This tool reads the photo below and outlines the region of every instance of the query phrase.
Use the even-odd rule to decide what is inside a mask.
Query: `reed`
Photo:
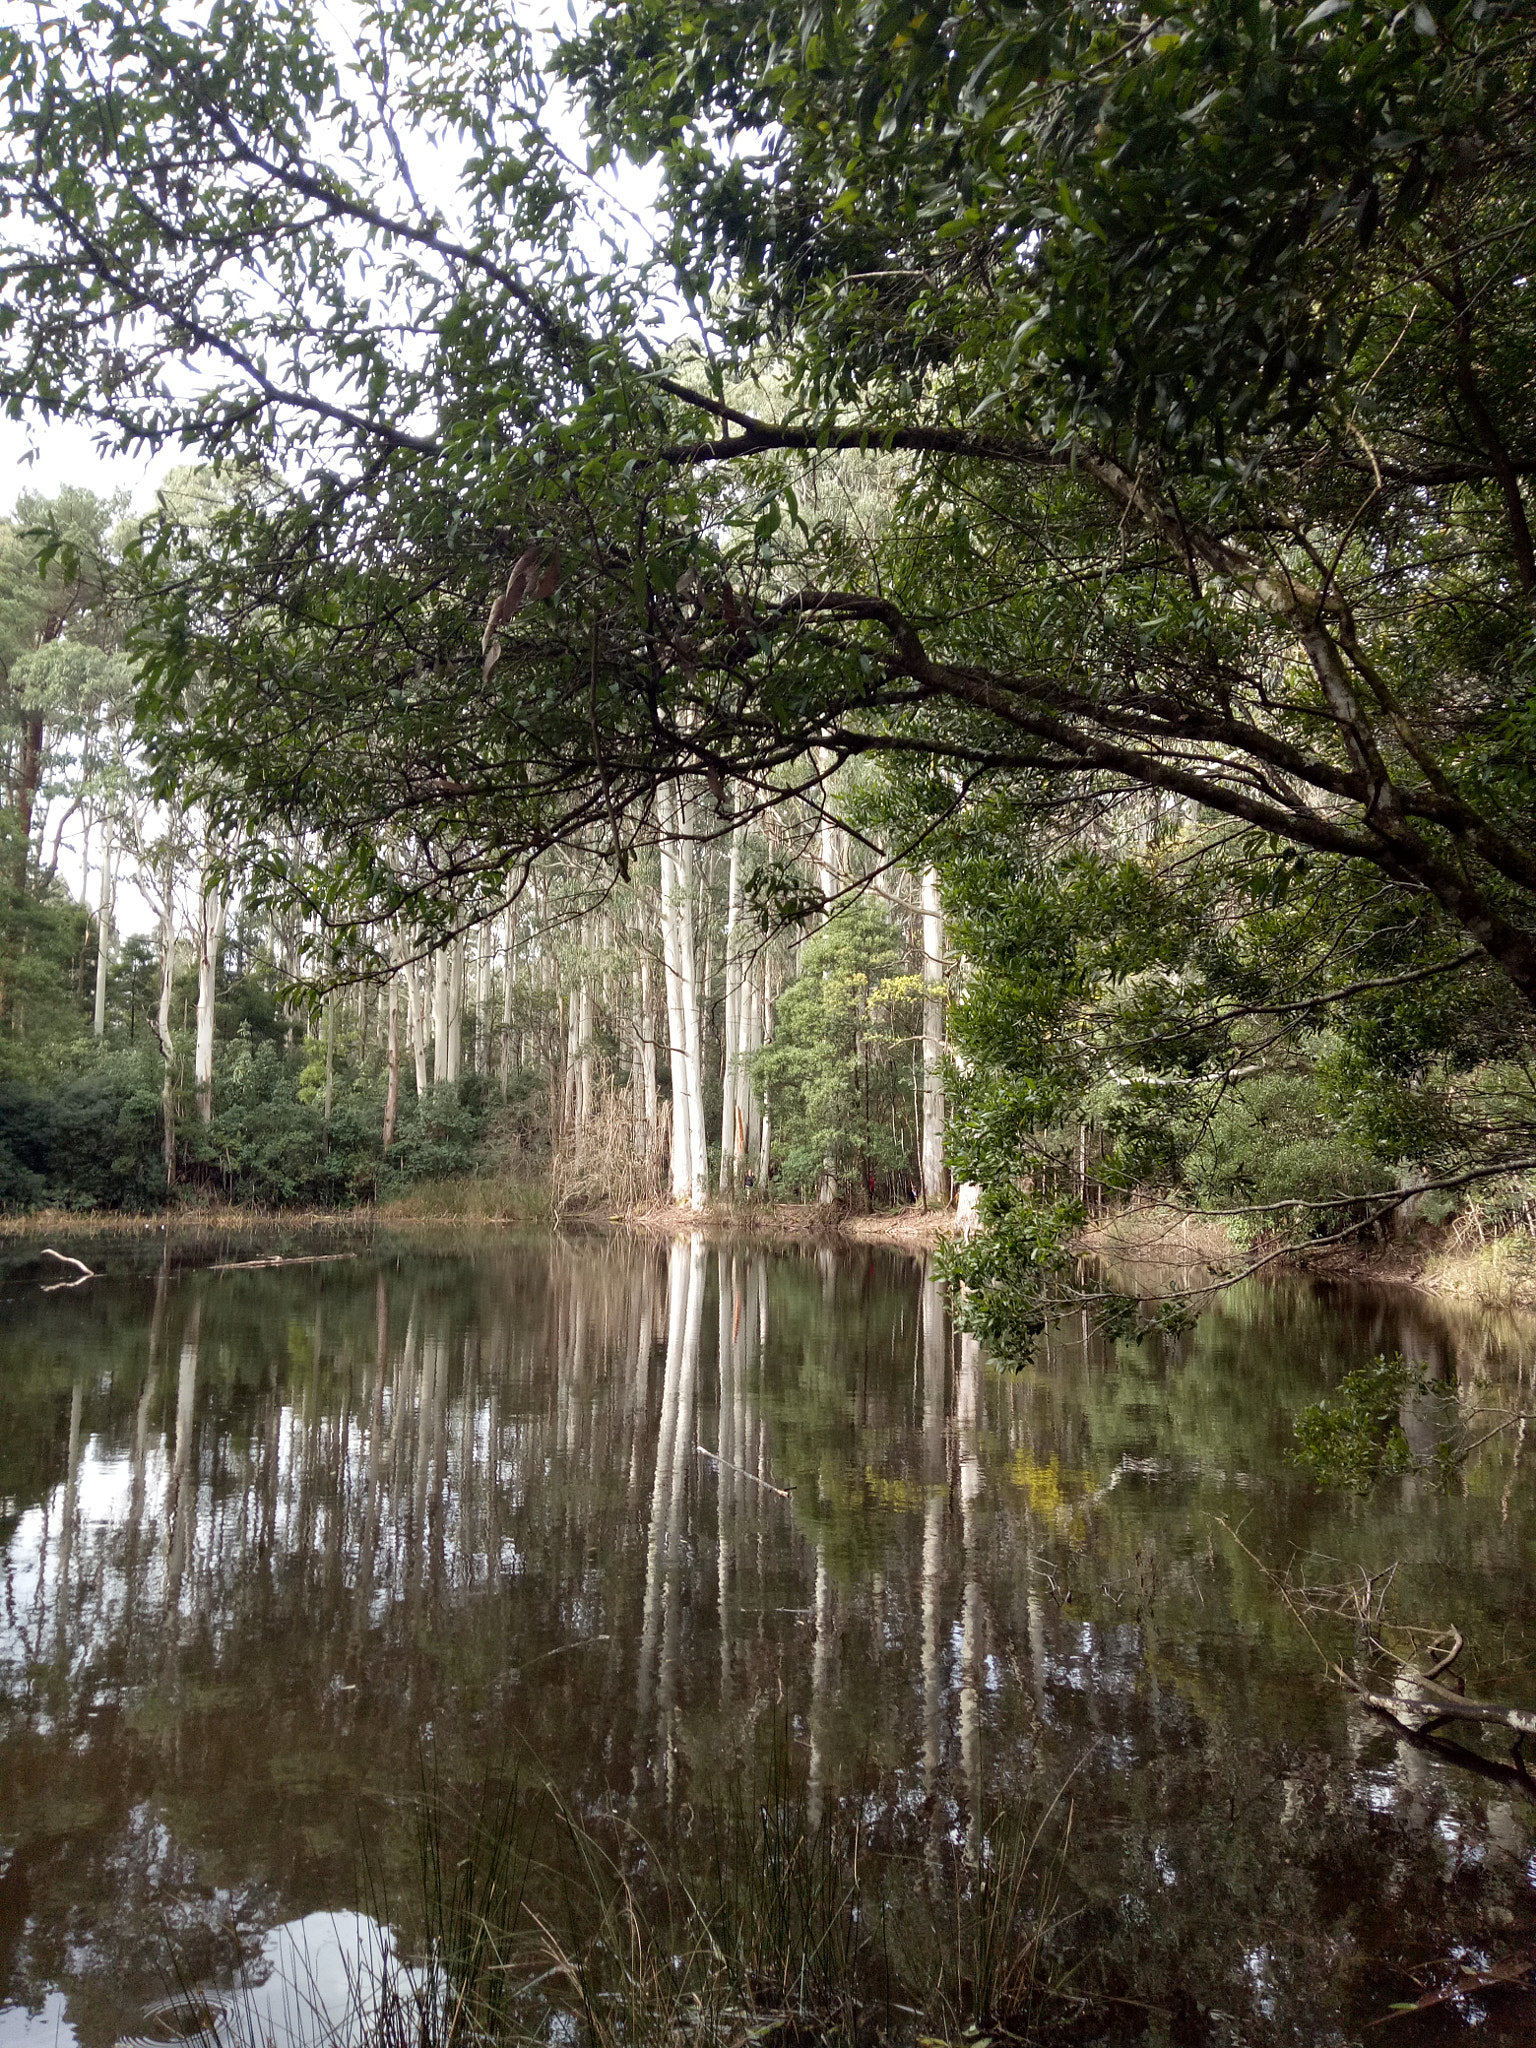
[[[426,1778],[417,1821],[411,1911],[394,1917],[369,1877],[369,1915],[342,1916],[372,1932],[350,1963],[344,2010],[301,1982],[274,2004],[272,1983],[214,1992],[182,1982],[173,2034],[215,2048],[563,2048],[853,2048],[967,2038],[1038,2039],[1047,2014],[1064,2017],[1065,1969],[1056,1950],[1071,1808],[1061,1801],[956,1827],[952,1810],[860,1795],[813,1803],[785,1730],[777,1731],[759,1768],[653,1836],[616,1808],[590,1813],[551,1789],[492,1782],[465,1805]],[[271,2015],[277,2009],[304,2016],[276,2041]],[[399,1917],[398,1938],[380,1924]]]

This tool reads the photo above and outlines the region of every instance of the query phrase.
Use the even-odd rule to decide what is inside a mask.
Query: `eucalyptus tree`
[[[532,43],[498,0],[359,10],[356,48],[337,49],[315,13],[239,0],[192,29],[160,5],[92,4],[7,24],[0,396],[94,419],[130,443],[186,440],[231,466],[231,502],[196,530],[170,514],[141,544],[143,709],[163,770],[239,822],[284,820],[314,833],[305,886],[329,920],[413,906],[427,926],[501,901],[519,862],[577,837],[625,874],[679,777],[710,793],[720,826],[861,754],[932,765],[930,823],[990,777],[1036,793],[1039,812],[1149,790],[1293,851],[1374,873],[1424,906],[1436,961],[1487,960],[1525,1004],[1536,994],[1536,791],[1530,778],[1532,545],[1533,24],[1527,8],[1485,0],[1384,12],[1357,0],[1125,11],[1068,0],[1025,9],[659,0],[602,6],[556,55],[586,105],[593,155],[660,167],[660,254],[591,258],[586,185],[553,140]],[[817,514],[816,479],[851,450],[891,471],[891,515],[875,533]],[[431,135],[458,182],[424,204],[410,153]],[[422,857],[402,869],[381,859],[385,830],[409,832]],[[693,328],[657,331],[662,284]],[[738,376],[769,369],[761,404],[739,402]]]

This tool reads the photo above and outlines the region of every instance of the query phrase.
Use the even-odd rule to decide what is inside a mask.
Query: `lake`
[[[1287,1458],[1294,1413],[1372,1355],[1402,1351],[1487,1412],[1532,1408],[1533,1326],[1397,1293],[1251,1280],[1214,1301],[1188,1335],[1109,1344],[1080,1322],[1053,1330],[1027,1373],[999,1372],[957,1331],[920,1263],[897,1253],[483,1236],[458,1246],[309,1247],[314,1263],[250,1266],[251,1249],[98,1242],[86,1285],[12,1243],[0,1271],[0,2048],[95,2048],[163,2025],[168,1983],[219,1982],[231,1951],[271,1959],[299,1925],[389,1923],[411,1878],[416,1807],[513,1780],[663,1838],[685,1833],[780,1747],[809,1812],[866,1811],[910,1852],[915,1884],[974,1853],[991,1813],[1054,1809],[1066,1943],[1097,1959],[1059,1995],[1070,2038],[1341,2041],[1466,1972],[1461,1990],[1364,2036],[1385,2043],[1534,2038],[1536,1994],[1477,1981],[1536,1962],[1536,1809],[1520,1787],[1404,1741],[1328,1675],[1327,1659],[1362,1655],[1358,1631],[1321,1611],[1370,1573],[1401,1623],[1462,1630],[1468,1693],[1536,1706],[1536,1510],[1522,1424],[1492,1435],[1450,1485],[1394,1479],[1369,1501],[1319,1491]],[[1315,1588],[1304,1614],[1274,1584],[1285,1572]]]

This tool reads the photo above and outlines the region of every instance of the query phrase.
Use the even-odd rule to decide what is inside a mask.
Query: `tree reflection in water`
[[[1282,1564],[1296,1549],[1398,1569],[1402,1610],[1463,1628],[1484,1695],[1532,1699],[1532,1502],[1515,1432],[1487,1444],[1456,1493],[1404,1479],[1367,1508],[1319,1494],[1285,1462],[1290,1415],[1376,1351],[1397,1349],[1459,1380],[1470,1399],[1527,1406],[1528,1332],[1377,1297],[1254,1284],[1217,1304],[1187,1338],[1108,1348],[1076,1325],[1052,1333],[1034,1370],[1003,1377],[951,1329],[938,1288],[896,1255],[774,1254],[692,1238],[662,1249],[612,1242],[499,1243],[262,1272],[110,1271],[88,1291],[43,1298],[22,1265],[6,1278],[0,1382],[0,2002],[42,2013],[62,1990],[69,2029],[92,2048],[134,2028],[160,1989],[168,1929],[191,1977],[225,1968],[232,1923],[247,1943],[310,1912],[358,1906],[360,1838],[392,1897],[411,1885],[408,1804],[424,1759],[451,1786],[500,1771],[545,1772],[577,1809],[676,1834],[744,1773],[771,1717],[785,1715],[812,1811],[859,1793],[876,1843],[911,1851],[914,1895],[980,1848],[986,1814],[1077,1776],[1070,1871],[1076,1932],[1105,1991],[1187,2018],[1181,1995],[1248,2037],[1348,2028],[1418,1992],[1409,1970],[1464,1944],[1486,1954],[1531,1940],[1531,1817],[1514,1796],[1402,1744],[1321,1676],[1314,1654],[1214,1519],[1239,1521],[1255,1553]],[[1406,2042],[1453,2023],[1448,2008],[1396,2026]]]

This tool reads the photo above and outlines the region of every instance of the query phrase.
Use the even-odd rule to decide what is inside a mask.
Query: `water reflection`
[[[665,1248],[551,1243],[257,1272],[132,1272],[45,1301],[20,1269],[5,1282],[0,1437],[0,2039],[61,2017],[90,2048],[137,2028],[161,1989],[168,1933],[187,1977],[211,1983],[293,1921],[358,1904],[357,1843],[367,1838],[397,1892],[411,1877],[403,1811],[429,1757],[448,1783],[518,1766],[548,1771],[579,1806],[624,1803],[648,1826],[678,1824],[750,1755],[769,1719],[786,1715],[814,1808],[859,1786],[924,1832],[929,1860],[978,1854],[981,1817],[999,1800],[1076,1775],[1073,1860],[1082,1920],[1153,2001],[1180,1983],[1253,2024],[1330,2027],[1402,1995],[1404,1962],[1531,1921],[1531,1816],[1516,1798],[1396,1741],[1339,1690],[1217,1519],[1240,1520],[1250,1549],[1282,1566],[1294,1551],[1398,1567],[1403,1612],[1463,1627],[1484,1694],[1531,1697],[1533,1516],[1521,1434],[1494,1439],[1450,1496],[1407,1480],[1371,1508],[1320,1496],[1284,1462],[1292,1412],[1376,1350],[1401,1348],[1491,1405],[1526,1406],[1531,1346],[1518,1324],[1450,1318],[1421,1303],[1252,1286],[1216,1305],[1188,1339],[1108,1349],[1073,1322],[1025,1376],[1002,1377],[951,1326],[934,1282],[896,1256],[769,1255],[691,1240]]]

